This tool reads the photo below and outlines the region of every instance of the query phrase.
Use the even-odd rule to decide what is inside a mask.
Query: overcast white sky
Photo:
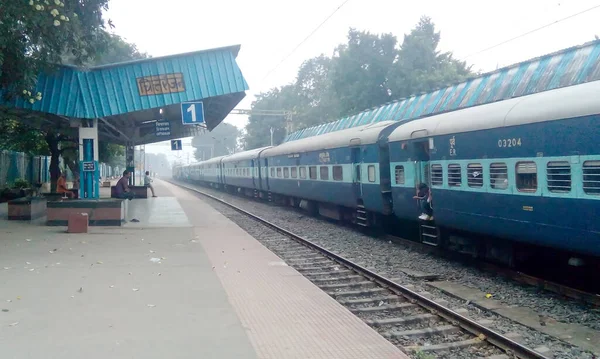
[[[392,32],[401,42],[404,34],[409,32],[423,14],[430,16],[441,33],[441,50],[453,52],[458,59],[465,59],[477,70],[487,71],[589,41],[600,35],[600,8],[591,11],[477,55],[469,56],[481,50],[541,26],[600,4],[600,0],[507,0],[501,1],[449,0],[423,0],[410,2],[394,0],[351,0],[290,57],[265,79],[266,75],[333,11],[341,4],[344,0],[222,0],[215,2],[192,0],[111,0],[106,17],[113,21],[117,33],[155,57],[237,44],[242,45],[237,61],[250,87],[246,98],[236,107],[249,109],[255,94],[293,81],[299,66],[304,60],[323,54],[330,55],[335,47],[344,41],[350,27],[375,33]],[[231,115],[225,120],[243,129],[247,120],[245,116]],[[164,152],[164,147],[147,146],[147,151]]]

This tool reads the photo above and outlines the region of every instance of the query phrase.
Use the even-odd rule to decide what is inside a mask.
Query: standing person
[[[413,198],[418,200],[422,213],[419,217],[419,219],[424,220],[433,220],[433,211],[431,205],[431,192],[428,186],[424,183],[420,183],[417,189],[417,195],[413,197]]]
[[[145,173],[144,182],[145,186],[149,188],[151,188],[150,189],[152,193],[152,197],[157,197],[155,194],[154,189],[151,183],[153,181],[150,177],[149,175],[149,171],[146,171]]]
[[[117,198],[126,199],[132,200],[134,197],[134,193],[129,189],[128,182],[131,175],[129,171],[125,170],[122,177],[120,178],[115,187],[115,193]]]

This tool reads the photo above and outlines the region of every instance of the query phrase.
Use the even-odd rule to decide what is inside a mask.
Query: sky
[[[595,35],[600,36],[600,7],[487,51],[481,51],[512,38],[600,4],[600,0],[505,0],[501,2],[466,0],[425,0],[410,2],[394,0],[349,0],[315,33],[289,57],[290,53],[345,0],[251,0],[222,0],[215,2],[192,0],[111,0],[105,16],[115,24],[115,32],[154,57],[238,44],[242,46],[237,61],[250,88],[246,97],[236,108],[249,109],[256,94],[294,81],[299,66],[306,60],[322,54],[331,55],[336,46],[345,42],[350,27],[374,33],[393,33],[401,43],[404,34],[409,33],[423,14],[431,17],[441,35],[440,50],[453,52],[455,58],[467,61],[475,70],[488,71],[593,40]],[[229,115],[225,121],[241,128],[247,123],[247,116]],[[147,145],[147,152],[164,152],[169,148],[159,145]],[[192,149],[188,138],[184,143],[184,152],[177,155],[185,159]],[[176,157],[169,153],[171,161]]]

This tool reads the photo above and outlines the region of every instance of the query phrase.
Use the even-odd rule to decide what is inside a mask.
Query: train
[[[315,214],[365,227],[392,226],[413,229],[418,241],[511,265],[546,252],[559,253],[572,266],[582,266],[600,256],[600,223],[595,216],[600,208],[600,80],[405,121],[384,121],[210,159],[202,162],[174,167],[173,178],[302,208]],[[421,211],[415,199],[416,187],[425,182],[431,192],[433,220],[420,220]]]

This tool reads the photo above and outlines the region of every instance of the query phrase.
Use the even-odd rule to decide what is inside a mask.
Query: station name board
[[[185,85],[182,73],[173,73],[171,74],[166,74],[155,76],[140,77],[136,78],[138,88],[140,96],[144,96],[183,92],[185,91]]]

